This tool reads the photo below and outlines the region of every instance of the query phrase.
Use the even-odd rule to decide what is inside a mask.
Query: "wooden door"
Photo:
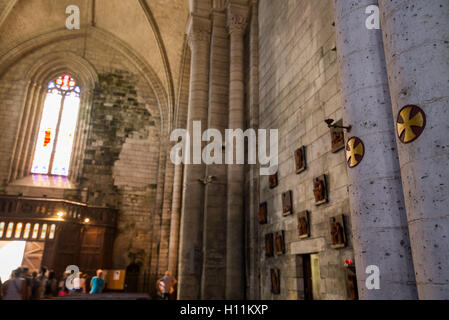
[[[310,255],[303,255],[303,269],[304,289],[304,300],[313,300],[314,296],[313,295],[313,289],[312,270],[311,259]]]
[[[134,293],[138,292],[138,285],[140,273],[140,267],[139,265],[135,263],[131,263],[126,269],[126,281],[125,279],[126,285],[125,284],[126,290],[125,288],[126,292]]]
[[[22,262],[22,266],[28,268],[31,272],[35,271],[39,272],[41,267],[42,259],[44,251],[45,243],[43,242],[26,242],[23,259]]]
[[[76,224],[70,224],[68,223],[60,225],[57,237],[55,241],[56,245],[53,257],[54,259],[53,261],[54,269],[58,277],[62,276],[68,266],[73,265],[79,266],[80,235],[80,226]]]

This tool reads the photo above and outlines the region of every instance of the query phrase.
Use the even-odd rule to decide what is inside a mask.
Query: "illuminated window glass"
[[[44,239],[46,238],[47,228],[48,227],[47,224],[43,224],[42,228],[41,233],[40,239]]]
[[[23,226],[23,223],[18,223],[16,226],[15,233],[14,237],[17,239],[18,238],[20,238]]]
[[[0,225],[0,238],[2,238],[4,233],[5,222],[1,222]]]
[[[52,224],[50,228],[49,239],[54,239],[56,229],[56,225],[54,224]]]
[[[6,233],[6,237],[7,239],[11,238],[14,226],[14,223],[10,222],[8,225]]]
[[[34,224],[32,236],[32,239],[37,239],[39,230],[39,224],[37,223],[35,224]]]
[[[48,92],[45,101],[32,167],[32,173],[37,174],[50,174],[64,176],[68,175],[71,156],[79,109],[80,99],[80,88],[76,85],[76,81],[69,75],[64,75],[49,83],[48,86]]]
[[[29,236],[31,229],[31,223],[27,223],[25,226],[23,237],[24,239],[28,239],[29,237]]]

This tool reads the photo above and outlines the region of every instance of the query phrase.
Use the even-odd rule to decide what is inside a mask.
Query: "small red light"
[[[350,265],[352,264],[352,261],[348,259],[348,260],[345,261],[345,264]]]

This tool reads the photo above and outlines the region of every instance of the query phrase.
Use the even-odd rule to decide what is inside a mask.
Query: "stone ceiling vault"
[[[72,32],[83,32],[83,26],[91,25],[94,20],[95,28],[105,30],[124,42],[150,65],[164,87],[169,104],[168,113],[164,117],[172,122],[176,96],[175,94],[178,90],[186,24],[189,12],[189,5],[188,0],[0,0],[0,60],[11,49],[42,35],[65,29],[66,7],[70,5],[76,5],[80,8],[81,16],[81,30]]]

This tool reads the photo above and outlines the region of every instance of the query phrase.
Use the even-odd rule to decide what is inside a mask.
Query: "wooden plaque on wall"
[[[282,194],[282,202],[283,212],[283,216],[287,216],[293,213],[292,200],[292,191],[290,190]]]
[[[281,293],[280,284],[280,270],[278,269],[272,269],[270,270],[271,280],[271,292],[276,295],[278,295]]]

